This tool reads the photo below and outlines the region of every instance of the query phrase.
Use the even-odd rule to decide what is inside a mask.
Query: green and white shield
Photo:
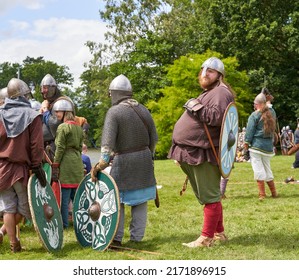
[[[94,250],[103,251],[108,248],[113,239],[118,227],[120,203],[119,200],[119,192],[116,184],[114,180],[110,175],[103,171],[98,173],[98,181],[92,182],[90,174],[86,175],[77,189],[73,205],[73,214],[74,228],[77,239],[80,244],[85,247],[89,246],[93,248]]]
[[[63,240],[63,227],[61,214],[59,209],[53,192],[48,180],[49,172],[48,165],[44,165],[44,169],[46,173],[47,179],[47,185],[44,187],[41,186],[35,174],[32,174],[29,179],[28,186],[28,192],[29,204],[34,227],[42,243],[46,250],[50,252],[56,252],[60,250],[62,246]]]
[[[235,159],[237,149],[238,129],[238,112],[235,103],[230,103],[227,108],[224,115],[221,130],[219,146],[219,163],[221,175],[223,178],[227,178],[229,175],[233,166]]]

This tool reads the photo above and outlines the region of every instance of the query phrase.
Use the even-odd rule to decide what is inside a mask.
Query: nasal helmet
[[[31,93],[31,91],[29,87],[24,81],[17,78],[12,78],[9,82],[7,86],[7,91],[8,97],[12,99],[16,98],[20,96],[25,96]]]
[[[223,62],[219,59],[215,57],[211,57],[205,61],[201,66],[202,72],[201,76],[204,77],[206,75],[206,71],[208,68],[213,69],[217,71],[224,76],[225,72],[224,71],[224,66]]]
[[[109,87],[109,93],[112,99],[112,103],[113,105],[119,103],[121,100],[126,99],[132,97],[132,88],[131,84],[129,80],[125,75],[121,74],[112,80]]]
[[[50,98],[54,96],[56,92],[57,84],[55,80],[50,74],[46,74],[42,80],[40,85],[41,87],[41,92],[42,92],[45,99],[46,99]],[[43,88],[46,87],[48,88],[48,92],[46,93],[43,92]]]

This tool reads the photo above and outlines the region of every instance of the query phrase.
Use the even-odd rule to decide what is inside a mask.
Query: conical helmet
[[[56,88],[57,84],[54,78],[50,74],[46,74],[42,80],[41,83],[41,87],[44,86],[55,86]]]
[[[7,89],[8,97],[13,99],[14,98],[21,96],[24,96],[31,93],[31,91],[29,87],[24,81],[17,78],[12,78],[9,82],[7,86]]]
[[[110,84],[109,89],[109,93],[111,97],[112,101],[113,106],[114,105],[125,99],[132,97],[132,88],[131,84],[129,80],[125,75],[122,74],[113,79],[113,80]]]
[[[224,66],[223,62],[219,59],[215,57],[211,57],[205,61],[202,65],[201,68],[203,69],[202,73],[202,77],[204,77],[206,75],[206,71],[208,68],[213,69],[217,71],[223,75],[223,77],[225,73],[224,70]]]
[[[57,84],[55,80],[50,74],[46,74],[42,80],[41,83],[41,91],[44,99],[51,100],[55,94],[57,89]]]
[[[114,78],[109,87],[110,92],[111,91],[115,90],[120,91],[132,92],[132,88],[131,84],[129,80],[125,75],[122,74]]]

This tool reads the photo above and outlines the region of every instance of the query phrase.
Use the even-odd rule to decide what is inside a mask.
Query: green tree
[[[60,88],[63,90],[63,88],[71,85],[73,81],[73,76],[69,72],[69,68],[66,66],[61,66],[54,62],[50,61],[45,61],[43,57],[39,57],[35,58],[27,57],[23,62],[21,69],[21,73],[20,78],[23,80],[34,89],[34,97],[38,100],[42,101],[42,97],[40,89],[40,85],[41,81],[46,74],[51,74]]]
[[[0,88],[2,88],[6,87],[11,78],[19,76],[18,75],[18,70],[21,66],[17,63],[4,62],[0,64]]]
[[[168,72],[167,77],[171,84],[161,89],[163,96],[158,101],[151,101],[147,104],[152,113],[157,129],[159,140],[156,150],[156,154],[157,158],[165,158],[171,145],[171,138],[174,125],[183,112],[183,106],[189,98],[197,97],[202,91],[198,82],[198,72],[203,62],[208,58],[212,56],[217,56],[224,62],[226,75],[225,79],[230,85],[234,84],[233,89],[238,91],[239,93],[236,97],[236,102],[240,119],[245,118],[247,119],[248,115],[244,110],[243,103],[248,101],[249,97],[247,93],[249,91],[247,86],[248,78],[247,74],[243,71],[241,72],[237,70],[238,64],[236,58],[230,57],[226,58],[222,58],[221,54],[215,52],[207,51],[206,53],[201,55],[197,54],[191,54],[187,56],[183,56],[174,62],[174,64],[168,67]]]
[[[42,98],[40,91],[40,84],[43,77],[48,73],[52,75],[55,79],[58,85],[70,86],[73,81],[73,77],[69,72],[69,68],[66,66],[60,66],[56,63],[51,61],[44,61],[43,57],[39,57],[35,58],[28,57],[24,59],[22,64],[6,62],[1,63],[0,66],[1,77],[0,78],[0,87],[6,87],[11,78],[15,77],[16,78],[18,77],[26,82],[33,90],[35,98],[41,102]]]
[[[258,94],[263,86],[267,86],[274,96],[274,106],[278,117],[282,123],[288,124],[296,119],[295,112],[298,105],[297,99],[299,82],[298,76],[299,66],[299,1],[287,0],[283,2],[279,0],[267,1],[260,1],[252,0],[248,1],[230,0],[214,1],[207,3],[200,1],[196,1],[200,10],[204,8],[206,12],[207,24],[203,25],[203,36],[199,38],[199,44],[205,49],[210,48],[216,50],[226,56],[236,56],[240,64],[240,70],[246,70],[249,74],[250,80],[249,81],[252,91]]]
[[[174,60],[189,53],[203,53],[209,49],[219,52],[225,57],[236,57],[239,62],[239,70],[244,70],[249,73],[250,92],[258,94],[263,86],[267,86],[273,94],[275,98],[274,106],[278,116],[283,122],[288,122],[295,117],[295,110],[298,106],[297,97],[298,84],[299,20],[298,1],[287,0],[282,3],[278,0],[270,1],[208,0],[182,0],[148,1],[135,0],[127,1],[107,0],[105,8],[100,14],[112,30],[106,34],[111,43],[111,53],[115,54],[115,59],[122,62],[123,70],[130,74],[133,87],[137,93],[145,101],[151,99],[157,100],[161,95],[159,88],[163,88],[167,80],[164,79],[166,72],[164,67],[173,63]],[[252,110],[251,104],[246,103],[242,104],[248,113]]]
[[[112,78],[111,77],[110,69],[112,66],[108,67],[104,65],[107,63],[107,57],[102,44],[89,41],[86,44],[92,55],[92,59],[84,65],[86,69],[81,75],[80,78],[82,82],[80,87],[76,89],[76,104],[78,104],[78,115],[81,115],[87,118],[90,127],[88,135],[89,145],[97,146],[100,145],[100,141],[106,112],[112,104],[108,95],[108,88]]]

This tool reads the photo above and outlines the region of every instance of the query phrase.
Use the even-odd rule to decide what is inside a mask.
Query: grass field
[[[43,247],[33,227],[21,225],[21,242],[24,249],[21,253],[11,255],[7,237],[5,237],[4,242],[0,247],[0,258],[7,260],[15,259],[26,260],[53,260],[57,259],[70,260],[203,260],[299,260],[299,184],[285,184],[284,179],[292,175],[299,180],[299,170],[291,168],[294,157],[276,155],[271,162],[279,198],[275,199],[271,198],[267,188],[268,197],[262,203],[258,199],[258,192],[256,184],[253,179],[253,174],[250,163],[236,163],[230,177],[226,193],[227,199],[223,199],[225,230],[229,238],[228,242],[216,245],[210,248],[196,248],[192,249],[182,246],[182,242],[190,242],[198,237],[202,228],[203,208],[196,200],[189,185],[183,197],[179,195],[186,175],[170,160],[155,160],[156,179],[162,187],[159,191],[160,201],[160,208],[156,208],[153,201],[149,201],[147,232],[143,241],[139,243],[133,243],[129,241],[128,228],[129,213],[127,208],[126,233],[122,245],[132,250],[113,251],[109,250],[102,252],[94,251],[89,248],[82,248],[77,241],[72,227],[64,231],[64,244],[62,250],[55,254],[48,253]]]

